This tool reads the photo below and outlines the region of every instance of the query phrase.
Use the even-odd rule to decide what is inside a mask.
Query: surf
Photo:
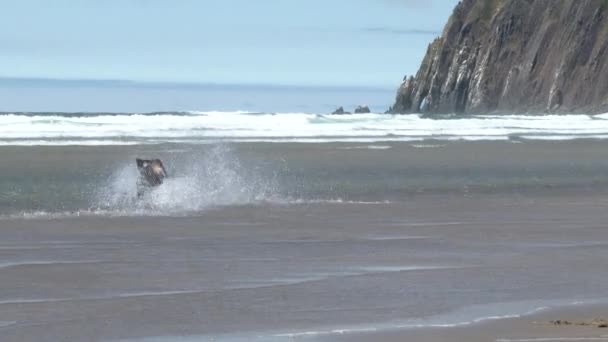
[[[334,115],[300,112],[279,113],[236,111],[229,112],[213,111],[192,111],[186,112],[120,113],[0,113],[0,146],[127,145],[137,145],[171,143],[193,144],[225,142],[291,142],[302,143],[357,142],[421,141],[432,140],[446,141],[461,140],[545,140],[608,139],[608,114],[592,115],[482,115],[460,116],[450,115],[431,118],[416,114],[403,115],[369,114]]]

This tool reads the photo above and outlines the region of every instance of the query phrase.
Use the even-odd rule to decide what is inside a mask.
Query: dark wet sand
[[[76,341],[130,339],[154,336],[202,336],[199,340],[235,340],[232,335],[271,337],[278,334],[375,326],[383,329],[425,317],[420,324],[453,324],[489,316],[519,314],[539,307],[578,300],[592,301],[606,296],[608,248],[605,221],[606,199],[589,197],[505,197],[487,196],[423,198],[410,202],[383,204],[308,204],[215,209],[199,217],[78,218],[43,220],[2,220],[0,251],[2,257],[0,295],[0,330],[5,341]],[[376,336],[348,334],[320,338],[374,341],[416,337],[416,341],[466,341],[450,335],[474,336],[484,331],[500,337],[516,320],[470,328],[437,329],[430,332],[405,332]],[[480,305],[484,308],[470,313],[459,309]],[[502,303],[523,303],[507,310]],[[578,319],[577,315],[564,315],[564,319]],[[533,333],[545,327],[529,326]]]
[[[334,336],[328,341],[373,341],[396,342],[413,341],[424,342],[541,342],[580,341],[608,341],[608,329],[589,326],[556,326],[549,323],[550,321],[567,319],[576,320],[592,320],[599,317],[608,317],[608,305],[575,305],[567,307],[544,311],[544,312],[519,318],[510,318],[486,322],[464,327],[407,330],[373,333],[366,333],[338,336]]]

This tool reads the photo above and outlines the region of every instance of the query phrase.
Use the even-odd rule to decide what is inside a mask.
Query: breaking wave
[[[165,112],[161,113],[109,113],[0,113],[0,146],[13,145],[21,146],[42,145],[115,145],[176,143],[214,143],[219,141],[242,142],[295,142],[308,143],[331,142],[353,142],[370,143],[386,141],[467,140],[500,140],[519,139],[542,140],[608,139],[608,114],[592,115],[489,115],[461,116],[449,115],[430,118],[418,114],[403,115],[369,114],[343,115],[329,115],[309,113],[200,112]]]

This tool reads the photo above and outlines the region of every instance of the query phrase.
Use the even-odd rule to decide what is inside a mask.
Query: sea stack
[[[341,115],[350,114],[350,112],[345,111],[343,107],[341,106],[338,108],[333,112],[331,113],[334,115]]]
[[[450,113],[471,114],[494,113],[529,113],[533,114],[554,113],[582,113],[587,114],[608,112],[608,0],[462,0],[456,7],[441,36],[431,43],[416,76],[405,79],[398,91],[395,104],[390,109],[390,113]]]
[[[354,113],[357,114],[364,114],[371,113],[371,112],[370,108],[366,105],[362,105],[364,106],[359,106],[355,109]]]

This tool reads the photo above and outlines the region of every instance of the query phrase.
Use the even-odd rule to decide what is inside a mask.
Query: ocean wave
[[[519,139],[542,140],[588,139],[608,139],[608,114],[592,115],[502,115],[446,116],[431,118],[416,114],[404,115],[371,114],[331,115],[308,113],[261,113],[242,111],[227,112],[213,111],[199,112],[185,112],[131,113],[12,113],[0,114],[0,145],[101,145],[177,143],[192,143],[226,141],[243,142],[298,142],[303,143],[326,142],[360,142],[449,140],[500,140]]]

